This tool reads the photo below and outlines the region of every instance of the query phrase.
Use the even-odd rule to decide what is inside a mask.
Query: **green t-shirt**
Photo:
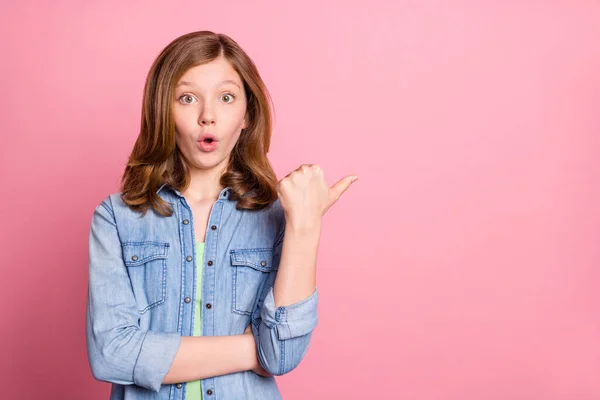
[[[193,336],[202,336],[201,312],[202,308],[202,273],[204,250],[205,242],[196,242],[196,266],[197,270],[196,275],[196,294],[195,299],[196,299],[194,319],[194,325]],[[197,380],[193,381],[189,381],[186,386],[186,400],[202,400],[202,393],[201,380]]]

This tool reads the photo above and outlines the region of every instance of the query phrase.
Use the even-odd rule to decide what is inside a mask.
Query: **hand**
[[[273,375],[263,369],[258,360],[258,357],[255,353],[255,357],[256,361],[255,366],[251,371],[252,371],[257,374],[264,377],[269,377]],[[248,325],[244,332],[244,334],[248,335],[253,336],[252,330],[251,325]]]
[[[324,173],[320,166],[315,164],[304,164],[279,181],[276,188],[287,221],[314,221],[320,219],[327,211],[332,206],[357,178],[353,175],[346,176],[330,187],[327,184],[324,177]]]

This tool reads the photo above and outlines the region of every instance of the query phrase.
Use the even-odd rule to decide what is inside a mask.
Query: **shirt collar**
[[[170,190],[176,194],[179,197],[183,198],[184,196],[176,189],[167,183],[165,183],[159,187],[157,191],[157,195],[163,188],[166,190]],[[221,199],[229,199],[230,195],[231,189],[230,187],[226,187],[220,192],[219,197]]]

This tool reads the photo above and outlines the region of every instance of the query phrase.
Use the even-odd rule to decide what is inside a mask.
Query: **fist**
[[[277,193],[287,221],[305,222],[319,220],[350,186],[357,178],[353,175],[346,176],[330,187],[326,184],[324,173],[320,166],[315,164],[304,164],[279,181],[276,187]]]

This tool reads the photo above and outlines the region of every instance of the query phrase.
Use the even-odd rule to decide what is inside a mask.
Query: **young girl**
[[[88,357],[94,378],[112,383],[111,399],[223,399],[281,399],[274,376],[294,370],[304,356],[317,321],[316,260],[322,217],[357,177],[347,176],[329,188],[318,165],[302,165],[279,182],[267,158],[272,128],[268,91],[251,60],[235,41],[225,35],[204,31],[187,34],[170,43],[155,60],[145,84],[140,133],[125,169],[120,192],[109,195],[94,210],[89,237],[89,290],[86,325]]]

